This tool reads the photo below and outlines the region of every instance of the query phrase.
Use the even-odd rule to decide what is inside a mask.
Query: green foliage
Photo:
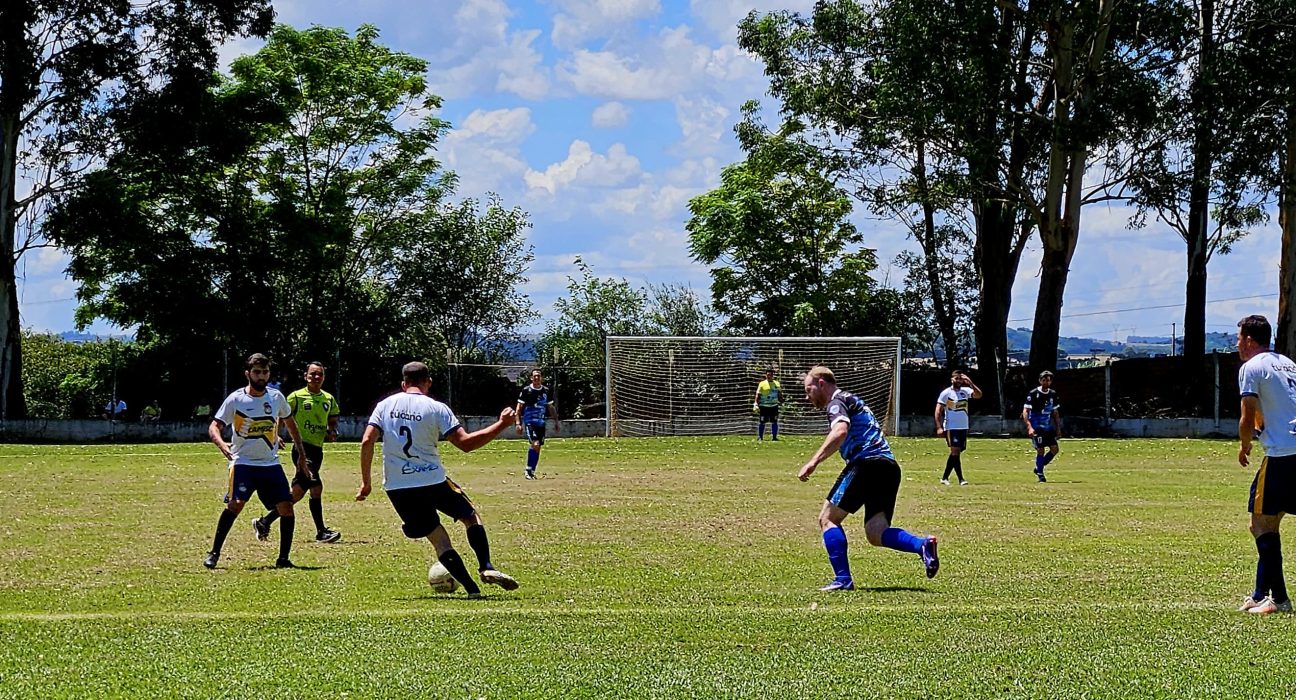
[[[492,198],[483,214],[476,200],[447,204],[455,182],[435,158],[435,145],[449,126],[434,115],[441,99],[427,91],[425,61],[377,44],[378,30],[365,24],[354,34],[322,27],[299,30],[280,25],[260,52],[234,60],[230,74],[181,104],[160,95],[126,104],[114,125],[122,148],[50,217],[50,235],[71,252],[70,273],[80,282],[78,320],[83,326],[98,317],[134,330],[171,372],[199,362],[215,368],[228,353],[268,352],[288,374],[310,360],[340,358],[355,393],[340,398],[345,405],[364,405],[391,383],[392,366],[411,357],[434,360],[449,346],[468,352],[494,346],[532,316],[529,301],[515,292],[532,257],[524,242],[525,214]],[[176,114],[194,115],[192,121],[174,120]]]
[[[113,395],[115,374],[120,370],[123,380],[127,375],[126,367],[138,365],[140,354],[136,344],[113,341],[87,342],[82,343],[66,341],[54,335],[25,332],[22,340],[25,357],[23,381],[29,415],[36,418],[65,419],[80,419],[98,416]],[[118,395],[126,395],[125,386]]]
[[[848,218],[852,208],[847,194],[830,178],[816,148],[802,138],[800,123],[788,122],[776,133],[767,132],[759,121],[755,103],[744,105],[744,120],[735,128],[748,158],[723,169],[720,187],[690,200],[690,251],[696,260],[712,266],[712,303],[734,333],[754,335],[895,335],[899,327],[898,316],[869,274],[877,265],[874,251],[864,247],[862,237]]]

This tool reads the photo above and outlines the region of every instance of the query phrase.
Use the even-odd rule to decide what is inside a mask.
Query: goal
[[[758,418],[751,410],[757,387],[767,369],[774,369],[785,399],[779,416],[780,434],[825,433],[826,415],[809,405],[802,390],[805,373],[811,366],[824,365],[833,371],[840,388],[863,398],[887,434],[895,434],[898,418],[900,339],[892,337],[772,338],[650,336],[609,336],[606,340],[607,436],[755,434]]]

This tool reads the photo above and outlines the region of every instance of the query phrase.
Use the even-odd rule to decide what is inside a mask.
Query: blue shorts
[[[538,423],[524,423],[524,434],[529,442],[536,442],[543,446],[546,435],[546,425],[543,421]]]
[[[946,429],[947,445],[951,447],[956,447],[962,450],[966,450],[968,433],[968,429]]]
[[[852,461],[842,471],[826,497],[829,502],[850,513],[856,513],[862,505],[865,510],[865,520],[871,519],[874,514],[884,513],[888,520],[892,519],[901,478],[900,466],[893,460],[883,457],[873,457]]]
[[[1273,515],[1284,513],[1296,513],[1296,455],[1289,456],[1264,457],[1251,486],[1248,511],[1254,514]]]
[[[254,491],[267,509],[273,509],[279,502],[291,502],[291,493],[288,481],[280,465],[268,466],[255,466],[244,464],[235,464],[229,470],[229,480],[225,497],[225,502],[237,501],[246,502]]]

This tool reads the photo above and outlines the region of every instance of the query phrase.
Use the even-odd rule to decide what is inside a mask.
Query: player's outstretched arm
[[[823,444],[805,464],[798,473],[798,478],[802,481],[807,481],[809,477],[815,470],[819,464],[839,449],[847,437],[849,429],[849,422],[845,420],[840,420],[833,423]]]
[[[495,423],[472,433],[468,433],[461,425],[447,435],[446,439],[463,452],[470,452],[488,443],[496,437],[507,428],[509,424],[514,422],[516,412],[513,407],[508,407],[503,410]]]
[[[209,425],[208,434],[211,441],[220,451],[227,460],[232,459],[232,453],[228,444],[223,439],[222,434],[224,427],[224,423],[217,419],[213,419]]]
[[[360,458],[361,484],[356,495],[356,501],[364,501],[371,492],[371,471],[375,445],[382,432],[373,425],[367,425],[362,438],[360,452]]]

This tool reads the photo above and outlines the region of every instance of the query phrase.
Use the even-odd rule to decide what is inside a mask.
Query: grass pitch
[[[496,442],[468,456],[449,449],[448,467],[484,513],[497,565],[523,582],[515,593],[491,588],[483,601],[433,593],[424,582],[431,546],[405,539],[381,489],[366,503],[355,503],[357,444],[326,447],[325,517],[345,537],[336,545],[315,544],[306,504],[299,506],[294,570],[275,570],[277,525],[269,543],[254,542],[250,526],[255,500],[236,523],[217,571],[201,567],[220,508],[226,469],[211,445],[0,446],[0,697],[573,697],[1287,698],[1296,616],[1255,617],[1233,611],[1252,583],[1255,554],[1244,509],[1251,472],[1236,465],[1235,442],[1175,440],[1067,440],[1044,485],[1034,482],[1033,452],[1025,441],[974,439],[963,460],[970,487],[938,485],[947,449],[935,438],[893,441],[904,472],[895,524],[941,537],[942,573],[929,582],[917,557],[867,546],[858,517],[846,521],[857,591],[830,595],[816,590],[831,577],[815,521],[819,505],[841,466],[834,457],[805,485],[794,474],[821,438],[789,436],[777,444],[745,438],[552,440],[545,450],[538,482],[520,478],[526,449],[520,441]],[[470,564],[475,561],[457,524],[450,536]]]

